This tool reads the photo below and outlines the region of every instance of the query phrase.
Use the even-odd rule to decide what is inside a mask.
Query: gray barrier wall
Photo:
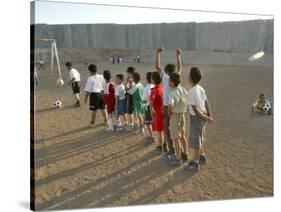
[[[59,25],[36,24],[35,38],[56,38],[58,48],[100,48],[123,49],[154,49],[163,44],[166,48],[171,50],[179,47],[184,50],[195,51],[209,52],[213,51],[218,52],[227,52],[250,53],[263,50],[267,53],[273,53],[273,20],[254,20],[252,21],[228,22],[190,23],[172,23],[123,25],[115,24],[81,24]],[[46,45],[37,43],[36,47],[47,47]]]

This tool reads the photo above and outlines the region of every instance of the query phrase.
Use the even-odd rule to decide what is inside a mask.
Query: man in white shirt
[[[161,67],[161,63],[160,58],[161,54],[164,50],[164,47],[160,47],[157,49],[156,56],[156,60],[155,67],[157,71],[160,75],[162,80],[163,90],[163,95],[164,115],[164,125],[165,143],[164,145],[168,144],[169,150],[168,154],[166,152],[165,158],[169,160],[175,158],[175,151],[173,146],[173,142],[170,135],[169,122],[170,122],[169,117],[168,107],[170,103],[169,98],[170,89],[169,82],[169,75],[172,73],[178,73],[180,76],[182,67],[181,60],[181,50],[179,49],[176,50],[176,58],[177,64],[167,64],[164,69]]]
[[[87,82],[84,90],[85,90],[86,93],[85,98],[85,102],[87,105],[88,97],[90,97],[89,110],[90,108],[91,114],[91,122],[92,126],[94,126],[96,118],[97,110],[100,110],[104,118],[104,123],[107,124],[107,114],[105,108],[105,106],[102,94],[104,88],[103,86],[105,82],[104,77],[100,74],[97,73],[97,67],[95,64],[91,64],[88,68],[90,75],[87,80]]]
[[[71,83],[73,93],[76,100],[75,106],[78,107],[80,107],[80,100],[79,96],[80,92],[80,73],[74,68],[72,63],[71,62],[67,62],[65,65],[69,72],[69,74],[70,80],[68,84],[70,85]]]

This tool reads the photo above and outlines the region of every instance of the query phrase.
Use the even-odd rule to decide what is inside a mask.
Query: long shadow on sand
[[[165,166],[163,167],[163,160],[159,157],[153,161],[148,165],[134,171],[124,176],[120,177],[116,180],[110,181],[110,183],[107,183],[109,179],[103,181],[106,185],[99,188],[95,189],[94,185],[90,184],[87,190],[83,191],[80,190],[73,199],[66,200],[50,209],[54,209],[76,208],[99,207],[103,207],[113,205],[118,203],[121,199],[131,194],[129,193],[135,191],[139,188],[146,185],[150,182],[166,175],[175,175],[174,172],[177,172],[172,181],[168,181],[157,188],[153,189],[152,187],[152,191],[146,194],[142,193],[140,198],[135,201],[129,203],[129,204],[150,203],[158,196],[166,192],[170,189],[179,184],[183,182],[183,180],[191,176],[191,175],[188,176],[182,169],[178,170],[170,167]],[[162,166],[163,168],[159,168]]]
[[[49,209],[58,205],[66,201],[73,201],[73,198],[75,198],[80,194],[89,190],[95,187],[104,182],[108,182],[120,174],[126,172],[131,168],[136,166],[155,157],[156,156],[150,153],[147,153],[142,157],[137,160],[133,161],[132,162],[131,164],[119,170],[93,180],[93,182],[83,185],[75,190],[65,193],[61,195],[43,203],[37,205],[36,208],[38,210],[42,210]],[[66,177],[68,176],[63,176]]]
[[[101,132],[97,132],[93,135],[89,135],[76,138],[69,141],[64,142],[56,145],[52,145],[51,147],[47,147],[36,150],[36,159],[35,163],[36,169],[46,165],[78,155],[95,150],[99,148],[105,147],[107,145],[111,145],[118,142],[122,142],[129,138],[133,134],[118,134],[118,137],[114,134],[103,136],[103,140],[94,140],[95,137],[99,137],[105,134],[103,131]]]
[[[39,143],[40,143],[54,139],[65,136],[77,133],[82,131],[91,129],[92,128],[88,125],[80,128],[78,128],[76,129],[71,131],[62,133],[57,135],[45,138],[36,140],[37,145]],[[98,124],[97,126],[99,126]]]
[[[137,151],[145,148],[145,146],[141,144],[137,144],[130,147],[115,153],[109,155],[78,167],[63,171],[56,174],[51,175],[38,180],[37,179],[35,183],[36,187],[41,187],[39,186],[45,185],[56,180],[63,179],[61,178],[68,177],[77,173],[84,171],[88,169],[94,168],[99,165],[101,165],[112,160],[134,153]]]

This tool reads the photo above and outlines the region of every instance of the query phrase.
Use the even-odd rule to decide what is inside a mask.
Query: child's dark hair
[[[97,71],[97,66],[95,64],[91,64],[88,66],[88,70],[92,73],[95,74]]]
[[[261,97],[265,98],[267,96],[263,93],[260,93],[259,98],[263,98]]]
[[[200,81],[202,77],[202,74],[199,68],[197,67],[192,67],[190,70],[190,75],[189,75],[191,80],[194,84],[198,84]]]
[[[105,80],[109,81],[111,78],[111,72],[108,70],[104,70],[103,75]]]
[[[123,74],[117,74],[116,77],[117,78],[123,81],[124,79],[124,78]]]
[[[173,82],[175,87],[176,87],[180,84],[181,80],[181,78],[179,74],[177,73],[171,73],[169,77],[170,81],[172,81]]]
[[[146,79],[148,83],[151,83],[152,72],[147,72],[146,75]]]
[[[67,67],[72,67],[73,66],[72,62],[66,62],[65,65]]]
[[[167,64],[164,69],[167,74],[170,75],[170,74],[175,72],[176,70],[176,65],[174,64]]]
[[[135,68],[131,66],[127,68],[127,73],[130,74],[128,73],[133,74],[135,72]]]
[[[159,73],[157,72],[152,72],[152,74],[151,78],[155,83],[155,84],[159,85],[161,82],[161,78]]]
[[[133,80],[137,83],[141,80],[140,74],[138,72],[134,72],[132,78],[133,76]]]

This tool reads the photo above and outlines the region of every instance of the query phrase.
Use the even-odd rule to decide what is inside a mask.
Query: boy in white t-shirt
[[[188,100],[190,115],[190,128],[189,141],[189,145],[194,151],[194,156],[193,154],[194,159],[185,167],[186,170],[194,172],[199,171],[200,169],[199,163],[204,165],[207,161],[204,151],[203,143],[205,142],[205,124],[206,122],[210,124],[213,122],[213,119],[210,105],[204,90],[198,83],[201,81],[202,75],[200,69],[196,67],[192,67],[190,71],[189,78],[188,80],[192,87],[188,91],[187,98],[188,96]]]
[[[169,75],[172,73],[177,73],[181,75],[182,64],[181,63],[181,50],[179,49],[176,50],[176,60],[177,64],[167,64],[164,69],[161,67],[161,63],[160,58],[161,54],[164,50],[164,47],[159,47],[156,52],[156,60],[155,67],[157,71],[160,75],[162,80],[163,89],[163,93],[164,117],[164,127],[165,141],[168,145],[169,151],[165,154],[165,158],[166,160],[170,160],[171,158],[175,158],[175,151],[173,146],[173,142],[170,135],[169,122],[170,122],[169,118],[168,109],[168,105],[170,104],[169,99],[170,88],[169,83]]]
[[[115,96],[116,99],[115,102],[117,125],[117,129],[120,130],[124,130],[127,126],[128,125],[127,123],[126,112],[127,104],[125,87],[123,84],[124,78],[125,77],[121,74],[117,74],[116,77]],[[120,119],[121,117],[121,121]]]
[[[99,110],[100,110],[104,119],[104,123],[106,126],[107,122],[107,114],[105,108],[105,106],[102,94],[104,88],[105,80],[103,76],[103,75],[97,73],[97,67],[95,64],[91,64],[88,68],[90,75],[87,80],[87,82],[85,88],[86,95],[85,96],[85,103],[87,103],[88,97],[90,97],[90,101],[89,108],[91,112],[91,125],[94,126],[96,118],[97,112]]]
[[[76,100],[75,106],[78,107],[80,107],[80,100],[79,96],[80,92],[80,73],[74,68],[72,63],[71,62],[67,62],[65,65],[69,72],[69,74],[70,80],[68,84],[70,85],[71,83],[73,93]]]

